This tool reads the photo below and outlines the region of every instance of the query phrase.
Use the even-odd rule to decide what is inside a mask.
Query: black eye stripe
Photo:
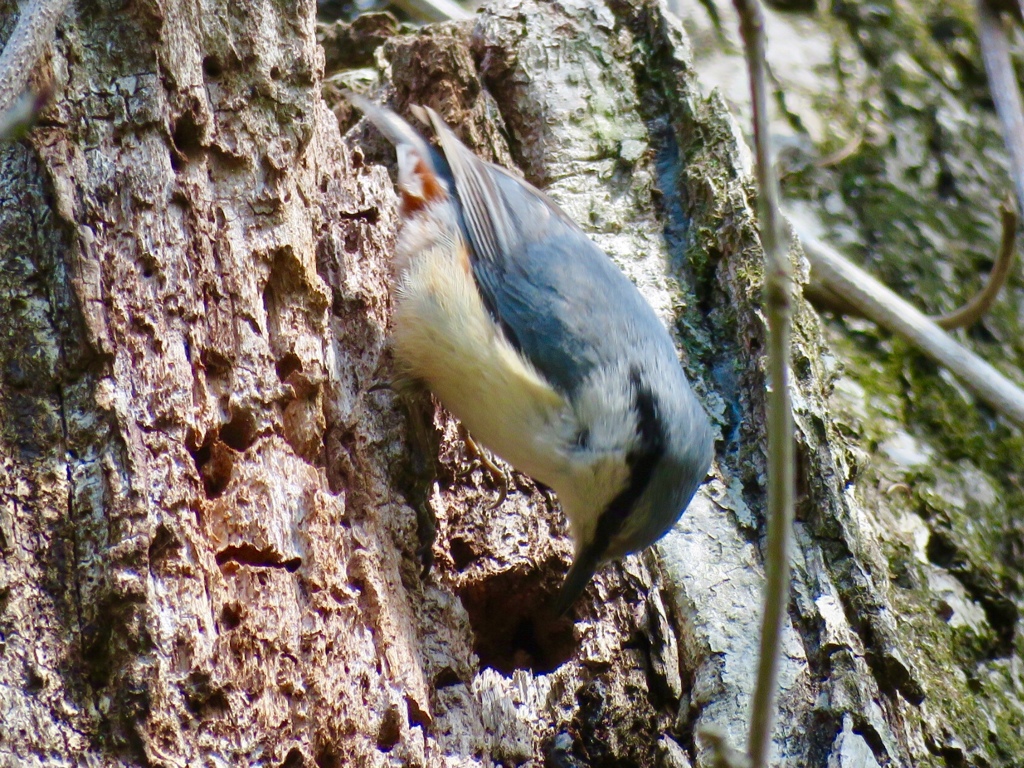
[[[638,368],[634,365],[630,371],[630,380],[634,393],[633,409],[638,418],[637,432],[640,439],[639,446],[626,457],[632,471],[635,464],[642,462],[645,456],[654,455],[659,459],[665,448],[665,436],[662,422],[659,417],[657,400],[650,388],[643,382]]]
[[[647,487],[655,467],[665,452],[666,438],[663,423],[659,417],[657,397],[644,382],[638,367],[634,366],[630,370],[629,380],[633,391],[632,410],[637,414],[637,427],[638,445],[628,453],[626,459],[630,472],[626,487],[614,497],[599,517],[594,538],[589,547],[597,561],[607,550],[612,538],[621,530],[633,506]]]

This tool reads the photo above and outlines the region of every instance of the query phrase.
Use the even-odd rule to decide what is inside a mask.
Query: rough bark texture
[[[854,318],[826,317],[826,336],[845,369],[837,377],[831,409],[841,431],[855,446],[854,474],[848,494],[858,516],[818,542],[847,611],[859,629],[867,660],[888,696],[877,701],[914,765],[1020,765],[1024,760],[1022,593],[1024,434],[970,395],[950,376],[901,342]],[[789,210],[927,312],[942,313],[964,303],[978,290],[999,246],[998,202],[1012,189],[1006,174],[1007,157],[980,60],[973,2],[833,2],[826,13],[768,13],[769,63],[775,76],[775,131]],[[742,115],[748,96],[730,3],[675,2],[693,42],[697,69]],[[1024,287],[1017,267],[993,309],[974,327],[956,332],[957,339],[1024,386]],[[848,561],[879,601],[866,615],[849,600],[857,584],[835,567]],[[879,655],[878,638],[863,621],[878,612],[897,629],[891,660]],[[894,736],[852,719],[851,726],[874,746]],[[850,561],[829,540],[841,537],[854,557]],[[709,10],[717,11],[726,37],[717,34]]]
[[[405,34],[380,16],[325,33],[327,79],[312,4],[150,2],[73,4],[39,76],[53,77],[58,95],[29,139],[0,151],[0,765],[663,765],[710,765],[697,730],[714,725],[743,745],[759,617],[764,494],[764,322],[760,310],[761,266],[746,149],[720,95],[701,92],[682,27],[653,2],[499,3],[467,23]],[[676,333],[685,366],[720,432],[714,472],[681,522],[660,548],[603,570],[569,622],[541,619],[571,554],[564,523],[552,500],[519,475],[497,510],[495,484],[464,449],[454,422],[437,412],[438,482],[428,497],[438,521],[434,571],[422,579],[417,558],[416,463],[406,448],[406,422],[393,394],[372,386],[388,376],[389,255],[398,221],[386,145],[343,103],[324,103],[337,84],[368,89],[398,106],[430,103],[483,155],[513,166],[552,195],[627,270]],[[931,565],[923,587],[912,558],[887,558],[888,528],[917,533],[883,493],[851,484],[863,460],[831,413],[835,367],[814,312],[798,302],[794,362],[801,482],[796,583],[774,760],[778,765],[1010,765],[1020,720],[1016,582],[1006,582],[1008,615],[990,664],[929,673],[921,625],[940,643],[955,611],[975,609],[992,621],[983,584],[938,618],[928,602],[972,569]],[[986,715],[992,738],[964,733],[958,695],[980,695],[999,673],[1007,682]],[[0,3],[0,36],[10,30],[14,5]]]

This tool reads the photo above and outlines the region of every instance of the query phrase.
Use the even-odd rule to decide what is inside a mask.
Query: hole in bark
[[[812,12],[816,7],[813,0],[767,0],[767,4],[772,7],[782,11],[795,12]]]
[[[1019,610],[1013,600],[1001,595],[994,597],[990,596],[986,599],[981,600],[982,606],[990,623],[996,631],[999,640],[993,652],[993,657],[1008,657],[1013,655],[1014,647],[1015,633],[1020,614]]]
[[[208,673],[200,672],[193,672],[182,684],[182,694],[187,707],[193,714],[202,716],[213,713],[227,711],[229,707],[227,697],[223,689],[213,686],[211,677]]]
[[[401,713],[397,707],[392,706],[387,709],[381,722],[377,736],[377,744],[379,749],[386,752],[391,751],[400,741],[402,721]]]
[[[435,689],[441,689],[457,685],[462,682],[457,672],[451,666],[445,666],[435,677],[433,683]]]
[[[506,571],[469,585],[461,591],[460,597],[467,611],[474,634],[474,649],[483,665],[508,676],[517,668],[543,674],[552,671],[571,657],[575,649],[572,620],[564,617],[552,617],[544,610],[550,600],[549,592],[542,587],[540,571],[525,573]]]
[[[231,420],[220,429],[220,439],[228,446],[239,452],[243,452],[255,442],[256,432],[256,426],[254,417],[246,411],[239,411],[233,415]]]
[[[25,671],[24,690],[28,693],[36,693],[42,690],[45,685],[45,680],[38,672],[34,666],[28,666]]]
[[[212,499],[219,497],[225,490],[231,478],[235,458],[233,454],[216,436],[216,431],[209,433],[201,446],[195,447],[189,445],[188,447],[204,485],[204,491],[207,498]]]
[[[302,364],[300,359],[296,354],[289,352],[282,356],[276,363],[276,371],[278,376],[281,381],[286,381],[293,372],[302,371]]]
[[[144,253],[140,259],[141,276],[146,279],[152,278],[156,272],[158,264],[157,261],[151,253]]]
[[[213,55],[208,55],[203,60],[203,69],[206,76],[212,79],[219,78],[223,72],[223,66],[219,58]]]
[[[319,749],[314,759],[318,768],[341,768],[341,763],[340,756],[332,745],[325,745]]]
[[[305,763],[303,755],[300,749],[294,746],[287,754],[284,760],[281,764],[280,768],[301,768]]]
[[[210,376],[217,377],[221,377],[227,374],[231,370],[232,366],[231,361],[224,355],[216,350],[207,348],[201,351],[200,356],[200,360],[205,370]]]
[[[460,537],[455,537],[450,540],[449,547],[453,562],[457,570],[462,571],[474,560],[478,557],[478,554],[474,551],[469,542]]]
[[[150,570],[158,569],[160,565],[168,560],[181,547],[181,543],[175,535],[166,524],[161,523],[157,528],[148,550]]]
[[[172,139],[175,149],[186,159],[195,159],[202,154],[202,145],[201,141],[202,131],[191,112],[185,112],[176,121],[172,134]]]
[[[220,620],[222,626],[227,632],[240,626],[243,616],[243,611],[242,606],[238,603],[227,603],[222,608]]]
[[[957,189],[956,178],[951,170],[947,168],[941,168],[937,176],[936,183],[936,192],[941,199],[947,200],[957,195]]]
[[[275,568],[282,568],[290,572],[296,571],[301,565],[301,557],[283,559],[280,553],[271,547],[259,548],[249,543],[243,543],[239,545],[231,545],[218,552],[215,560],[220,567],[229,562],[256,567]]]
[[[952,747],[944,746],[939,748],[938,753],[942,758],[947,768],[963,768],[968,765],[963,750],[957,747]]]
[[[274,80],[278,80],[281,76],[281,72],[279,67],[275,65],[275,66],[271,67],[270,72],[270,77]]]

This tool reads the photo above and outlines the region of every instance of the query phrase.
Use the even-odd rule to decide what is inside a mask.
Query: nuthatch
[[[348,97],[396,147],[403,223],[397,246],[393,349],[400,375],[424,383],[479,441],[518,469],[554,490],[569,520],[576,555],[554,606],[561,614],[584,590],[598,566],[654,543],[679,519],[708,470],[714,453],[710,422],[687,382],[670,335],[636,287],[553,201],[528,183],[472,154],[433,110],[413,106],[414,114],[438,134],[440,153],[398,115],[355,95]]]

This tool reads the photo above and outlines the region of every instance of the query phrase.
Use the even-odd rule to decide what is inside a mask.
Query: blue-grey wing
[[[601,250],[579,231],[559,225],[551,227],[541,240],[524,237],[513,254],[500,260],[477,259],[472,262],[473,273],[485,301],[515,347],[560,391],[572,394],[594,368],[611,363],[637,348],[637,332],[665,334],[649,306],[636,289]]]
[[[648,355],[653,339],[660,348],[657,353],[676,356],[671,341],[657,317],[635,287],[611,261],[546,195],[500,168],[481,160],[460,142],[435,112],[426,110],[437,133],[452,176],[466,238],[470,246],[472,273],[486,305],[511,342],[559,391],[572,394],[591,370],[643,345]]]

